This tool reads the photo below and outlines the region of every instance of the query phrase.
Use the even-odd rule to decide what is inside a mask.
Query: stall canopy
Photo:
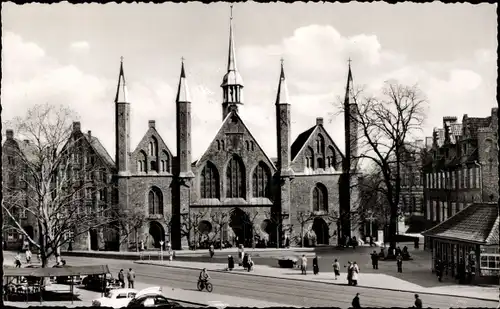
[[[58,268],[54,267],[40,268],[17,268],[5,266],[3,268],[3,275],[6,277],[28,276],[37,277],[58,277],[67,276],[90,275],[94,275],[105,274],[109,273],[109,269],[107,265],[91,265],[87,266],[67,266]]]
[[[498,245],[499,241],[499,225],[498,204],[494,203],[474,203],[443,222],[428,230],[421,233],[427,237],[442,239],[452,240],[482,245]]]

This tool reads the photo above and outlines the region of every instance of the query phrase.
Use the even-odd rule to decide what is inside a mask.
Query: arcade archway
[[[247,213],[239,208],[233,208],[230,213],[230,220],[229,225],[232,229],[234,233],[235,237],[235,244],[238,245],[242,244],[246,247],[251,247],[252,245],[253,234],[252,223],[250,222],[250,218]]]
[[[316,244],[321,245],[328,245],[329,243],[329,229],[328,225],[325,221],[325,220],[319,217],[318,217],[314,219],[312,228],[314,232],[316,235]]]
[[[154,248],[160,248],[161,246],[160,242],[165,240],[165,231],[162,225],[156,221],[151,221],[150,224],[149,233],[152,238],[152,239],[151,243]]]
[[[93,229],[92,228],[89,232],[90,236],[90,249],[94,251],[96,251],[99,249],[98,244],[98,235],[97,230]]]

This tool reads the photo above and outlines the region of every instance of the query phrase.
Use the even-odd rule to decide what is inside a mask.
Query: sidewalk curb
[[[359,285],[356,286],[363,288],[378,290],[392,291],[426,295],[436,295],[452,297],[457,297],[485,301],[500,301],[497,299],[478,297],[457,295],[444,293],[440,293],[420,291],[404,290],[398,289],[367,286]],[[272,276],[253,273],[243,272],[242,273],[236,272],[230,272],[223,270],[209,270],[212,272],[217,272],[235,275],[250,276],[257,276],[266,278],[270,278],[283,280],[296,281],[304,281],[308,282],[326,284],[333,285],[348,286],[345,284],[332,282],[316,281],[309,280],[305,279],[295,278],[290,278],[276,277]],[[165,265],[148,262],[140,261],[134,261],[134,263],[141,264],[151,265],[163,267],[167,267],[183,269],[195,270],[199,270],[198,268],[185,266],[171,265]]]

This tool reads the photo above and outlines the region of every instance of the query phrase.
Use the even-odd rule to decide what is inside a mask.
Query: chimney
[[[91,132],[91,130],[88,130],[88,135],[90,139],[92,137]]]
[[[6,138],[9,139],[13,139],[14,135],[14,133],[12,129],[7,129],[6,132]]]
[[[316,125],[319,126],[323,126],[323,119],[322,117],[318,117],[317,119],[316,117]]]
[[[155,128],[155,120],[149,120],[148,124],[149,122],[149,128]]]
[[[73,122],[73,132],[80,132],[81,130],[81,124],[78,120],[77,122]]]

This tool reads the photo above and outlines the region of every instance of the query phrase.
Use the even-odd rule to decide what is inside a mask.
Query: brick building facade
[[[109,208],[112,204],[112,175],[115,174],[113,160],[98,139],[92,135],[90,130],[86,133],[81,132],[80,122],[74,122],[69,139],[78,143],[67,157],[71,160],[70,167],[75,186],[79,180],[85,182],[85,188],[74,193],[76,198],[73,202],[74,210],[78,207],[89,207],[93,209]],[[40,236],[38,222],[34,215],[29,209],[34,207],[39,198],[36,193],[32,190],[34,183],[28,183],[33,181],[35,175],[27,171],[25,164],[36,161],[40,153],[40,149],[29,140],[19,140],[14,137],[14,131],[9,128],[6,132],[6,139],[2,148],[2,165],[4,206],[12,210],[16,220],[31,238],[38,242]],[[91,229],[88,233],[74,236],[69,233],[63,237],[68,237],[68,242],[63,247],[67,249],[70,243],[74,250],[117,249],[116,238],[106,229]],[[3,237],[7,249],[17,250],[27,242],[24,236],[13,229],[5,229],[12,222],[4,215],[4,230]],[[17,207],[20,195],[23,200],[23,207]]]
[[[489,117],[481,118],[474,118],[464,115],[461,123],[457,123],[457,117],[443,117],[443,129],[434,129],[431,148],[423,166],[424,176],[424,200],[425,206],[424,211],[425,219],[433,225],[443,221],[454,215],[472,203],[491,202],[497,200],[499,192],[498,181],[498,108],[493,108]]]
[[[288,237],[292,242],[300,232],[298,216],[300,212],[313,214],[306,224],[306,234],[318,244],[335,244],[338,234],[359,235],[357,230],[348,223],[337,222],[340,213],[347,210],[340,208],[342,199],[348,200],[343,194],[344,156],[323,126],[323,119],[318,117],[314,126],[299,135],[295,141],[291,141],[291,108],[284,70],[282,62],[276,100],[277,159],[273,160],[267,155],[239,116],[238,109],[243,103],[243,80],[236,65],[233,31],[231,23],[228,66],[222,82],[222,124],[211,143],[198,160],[191,162],[191,108],[197,106],[191,101],[183,62],[180,76],[176,103],[177,123],[176,127],[177,149],[170,149],[155,128],[155,121],[150,120],[148,129],[137,146],[130,150],[130,117],[134,102],[128,102],[123,64],[121,64],[116,99],[116,181],[118,185],[118,204],[126,210],[140,209],[146,212],[146,221],[141,228],[137,239],[131,236],[127,247],[122,245],[121,250],[126,250],[142,241],[147,248],[159,247],[162,241],[171,241],[173,249],[178,249],[187,245],[187,238],[193,239],[202,234],[234,243],[241,243],[248,247],[255,236],[272,241],[281,242]],[[357,132],[355,121],[349,121],[346,141],[351,144],[351,156],[357,151],[352,132]],[[349,100],[352,89],[352,75],[350,65],[346,93],[346,104],[354,111],[353,102]],[[196,218],[197,224],[188,236],[182,233],[195,214],[201,214]],[[227,214],[228,220],[224,223],[218,223],[213,220],[215,214]],[[216,230],[221,230],[220,235],[209,235]],[[354,196],[350,200],[356,201],[358,197]]]

